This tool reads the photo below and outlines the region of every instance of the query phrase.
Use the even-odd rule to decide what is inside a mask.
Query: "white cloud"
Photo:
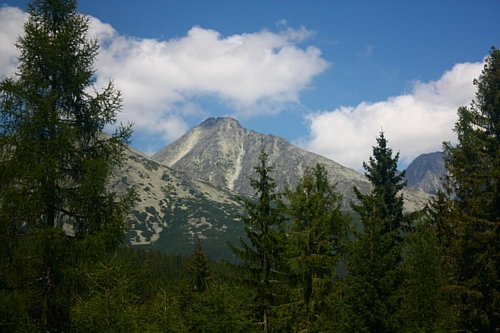
[[[164,41],[152,39],[142,39],[120,35],[112,26],[90,16],[90,35],[100,40],[101,46],[95,65],[98,88],[111,80],[123,94],[124,106],[120,121],[134,121],[136,131],[150,132],[151,137],[160,136],[167,142],[179,136],[188,128],[183,119],[196,109],[195,100],[200,97],[216,98],[241,117],[280,112],[287,104],[298,102],[301,91],[307,88],[313,78],[328,67],[328,63],[322,58],[320,50],[314,46],[303,47],[299,44],[312,35],[306,28],[293,29],[281,23],[279,32],[262,31],[225,36],[214,30],[194,26],[185,36]],[[3,7],[0,11],[0,44],[2,48],[0,55],[0,75],[11,73],[16,64],[16,49],[13,45],[17,37],[22,31],[22,24],[26,16],[19,8]]]
[[[19,9],[14,7],[2,6],[4,7],[0,7],[0,44],[1,48],[0,57],[0,79],[14,74],[17,64],[18,50],[15,44],[18,38],[23,33],[23,25],[27,17],[26,13]]]
[[[363,161],[367,161],[372,152],[372,147],[376,144],[375,140],[379,132],[383,130],[394,152],[400,151],[400,160],[404,165],[410,162],[420,154],[434,151],[441,150],[443,141],[455,141],[453,130],[457,117],[456,113],[459,106],[470,104],[475,95],[475,87],[472,80],[478,77],[484,64],[480,63],[462,63],[456,65],[450,70],[444,73],[439,80],[425,83],[421,82],[414,82],[411,93],[388,98],[387,100],[374,103],[363,102],[354,107],[350,106],[337,108],[332,111],[320,112],[311,114],[307,117],[310,127],[310,136],[302,144],[305,148],[326,156],[344,165],[360,170]]]
[[[94,34],[101,37],[102,45],[98,58],[97,67],[98,85],[111,78],[123,93],[125,105],[123,119],[133,120],[137,129],[151,129],[161,131],[167,138],[176,138],[176,135],[168,134],[167,130],[178,129],[179,120],[193,111],[193,98],[207,96],[216,97],[241,116],[280,112],[287,103],[298,102],[301,91],[308,87],[313,77],[324,71],[329,65],[322,57],[320,50],[312,46],[301,48],[297,44],[309,37],[311,32],[304,28],[296,29],[287,28],[277,33],[265,31],[223,37],[216,31],[194,26],[184,37],[163,41],[120,36],[116,31],[111,31],[110,27],[93,18],[92,25]]]
[[[299,101],[300,93],[309,86],[313,78],[329,67],[318,48],[300,44],[313,34],[304,27],[292,30],[284,21],[278,22],[279,32],[263,31],[225,36],[214,30],[194,27],[184,36],[170,40],[140,39],[121,35],[110,25],[90,16],[90,34],[102,41],[96,65],[97,85],[102,85],[111,78],[124,97],[124,108],[120,121],[134,121],[136,130],[143,135],[169,142],[183,134],[188,128],[184,118],[204,112],[195,101],[201,96],[216,98],[241,116],[279,112],[288,104]],[[458,106],[469,104],[476,90],[471,81],[478,76],[483,66],[481,63],[463,63],[455,66],[438,80],[430,82],[414,82],[410,93],[375,103],[363,102],[356,106],[347,106],[309,115],[310,136],[304,144],[305,148],[327,156],[347,166],[360,169],[362,161],[369,158],[378,132],[383,128],[394,151],[400,151],[403,165],[419,154],[441,149],[441,141],[454,139],[453,129]],[[27,15],[16,7],[0,7],[0,78],[13,73],[18,52],[14,44],[21,33]],[[367,45],[366,55],[372,51]]]

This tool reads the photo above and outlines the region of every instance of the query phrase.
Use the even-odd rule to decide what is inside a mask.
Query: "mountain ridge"
[[[228,117],[218,117],[207,119],[199,125],[189,131],[177,140],[159,151],[150,158],[176,170],[181,170],[191,177],[206,180],[220,187],[225,188],[244,195],[254,195],[249,179],[254,177],[254,167],[257,162],[260,150],[264,149],[268,155],[268,164],[274,167],[273,176],[278,185],[278,191],[282,192],[289,188],[293,188],[307,167],[313,167],[317,163],[324,164],[329,175],[331,183],[336,185],[337,189],[343,196],[343,207],[349,210],[351,201],[355,200],[353,186],[357,187],[363,192],[368,192],[371,185],[365,177],[357,172],[323,156],[305,150],[290,143],[286,140],[278,136],[260,133],[243,128],[236,119]],[[406,210],[412,210],[422,208],[429,199],[428,195],[406,188],[403,192],[406,198]]]
[[[241,198],[252,198],[255,194],[250,185],[250,178],[256,178],[254,167],[257,163],[260,150],[264,149],[269,155],[268,162],[275,167],[270,174],[277,181],[279,193],[288,188],[293,188],[305,169],[319,163],[324,164],[332,184],[336,184],[336,189],[343,197],[342,206],[343,210],[351,210],[350,203],[355,200],[353,185],[366,193],[370,190],[370,183],[364,176],[325,157],[304,150],[275,135],[268,135],[245,129],[234,118],[209,118],[177,140],[151,157],[145,155],[131,148],[126,150],[123,165],[115,171],[111,187],[119,193],[135,187],[138,198],[129,216],[129,229],[125,242],[136,247],[145,247],[185,255],[192,253],[195,237],[202,238],[207,254],[215,258],[232,258],[233,254],[227,246],[227,242],[236,243],[244,234],[244,228],[238,219],[245,212]],[[413,211],[424,207],[431,196],[421,191],[404,189],[406,211]]]

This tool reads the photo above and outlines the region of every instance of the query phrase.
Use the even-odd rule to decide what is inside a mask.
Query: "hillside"
[[[238,217],[241,212],[241,204],[234,193],[214,186],[207,182],[194,179],[173,170],[152,160],[136,151],[129,149],[126,153],[126,160],[120,169],[116,173],[112,186],[119,192],[131,187],[135,188],[138,197],[130,216],[130,229],[127,236],[127,243],[138,246],[147,246],[157,249],[183,254],[191,253],[195,233],[203,241],[209,255],[218,257],[229,255],[225,241],[237,239],[244,231],[238,222]]]

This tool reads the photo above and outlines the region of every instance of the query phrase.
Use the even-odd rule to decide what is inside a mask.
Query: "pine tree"
[[[500,241],[498,233],[500,217],[500,50],[493,48],[480,76],[474,83],[477,87],[476,98],[469,107],[459,107],[458,112],[458,120],[455,126],[458,142],[455,146],[445,142],[444,151],[446,167],[450,176],[449,183],[450,212],[443,217],[448,229],[453,231],[453,237],[444,238],[444,242],[449,243],[447,255],[453,257],[451,267],[453,275],[450,284],[453,288],[454,302],[458,315],[460,329],[472,332],[493,332],[499,328],[500,316],[498,310],[500,306],[500,288],[498,269],[499,265]]]
[[[3,80],[0,84],[0,215],[1,259],[0,289],[9,297],[27,297],[29,306],[26,310],[32,318],[31,322],[48,331],[62,329],[68,321],[69,294],[67,289],[72,285],[68,276],[78,262],[86,258],[90,259],[121,242],[129,196],[119,198],[108,190],[107,184],[113,168],[120,162],[123,150],[131,131],[130,126],[120,127],[111,137],[103,134],[104,126],[115,124],[117,112],[121,109],[121,96],[110,84],[99,93],[92,87],[95,80],[92,64],[97,54],[98,43],[87,39],[88,18],[76,12],[76,2],[71,0],[35,0],[28,7],[29,18],[24,27],[24,34],[17,43],[20,53],[17,76]],[[84,254],[84,248],[92,251]]]
[[[191,273],[193,277],[193,290],[197,292],[204,292],[207,288],[207,279],[210,275],[209,266],[209,261],[207,256],[203,251],[200,238],[196,235],[195,242],[195,247],[192,255],[188,264],[188,268]]]
[[[249,282],[255,291],[254,308],[261,319],[264,332],[269,332],[271,325],[271,316],[272,308],[278,303],[277,296],[278,284],[282,277],[283,255],[282,226],[283,218],[279,207],[279,195],[275,192],[276,186],[275,181],[270,175],[272,168],[267,163],[268,155],[262,150],[259,157],[259,164],[254,168],[259,178],[251,180],[251,185],[256,191],[257,201],[245,201],[246,215],[242,217],[248,241],[240,239],[241,248],[230,245],[231,249],[242,261],[242,268],[250,274]]]
[[[347,283],[349,289],[346,297],[347,307],[352,310],[349,330],[377,332],[393,332],[398,331],[398,325],[394,315],[399,307],[398,291],[401,281],[401,271],[399,266],[401,261],[400,246],[402,240],[404,223],[403,208],[403,197],[399,192],[405,186],[404,173],[398,173],[397,169],[398,153],[393,158],[392,151],[387,145],[387,140],[382,132],[377,139],[377,146],[373,148],[373,156],[369,158],[369,163],[364,163],[365,175],[370,180],[372,187],[371,193],[363,194],[355,187],[354,191],[359,202],[352,207],[361,218],[362,228],[353,242],[349,253],[346,257],[346,263],[348,271]]]
[[[291,220],[291,227],[289,239],[290,247],[289,251],[291,268],[294,273],[299,276],[299,285],[302,291],[302,298],[301,302],[306,316],[307,326],[311,326],[325,306],[330,289],[336,266],[340,256],[341,243],[346,235],[347,223],[347,218],[340,210],[340,195],[336,193],[334,187],[329,184],[327,172],[322,164],[317,164],[315,168],[306,169],[303,176],[297,185],[294,191],[287,191],[286,196],[289,202],[288,215]]]

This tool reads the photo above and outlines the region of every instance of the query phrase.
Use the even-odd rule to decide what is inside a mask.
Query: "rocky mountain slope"
[[[242,213],[242,205],[235,194],[230,191],[219,188],[205,181],[186,176],[150,159],[136,151],[129,149],[126,153],[126,158],[120,169],[115,172],[115,176],[111,185],[119,193],[132,187],[136,190],[137,198],[129,219],[130,228],[126,240],[130,245],[145,246],[185,255],[192,253],[193,248],[194,234],[201,238],[208,254],[215,257],[226,257],[231,254],[226,245],[227,240],[236,241],[243,233],[243,229],[237,218]]]
[[[405,177],[407,181],[408,187],[418,190],[420,190],[430,194],[436,194],[439,190],[443,190],[442,181],[446,174],[446,170],[442,152],[433,152],[435,153],[423,154],[417,157],[407,168]]]
[[[277,182],[279,191],[283,191],[287,187],[293,187],[302,174],[306,167],[311,167],[318,163],[324,164],[332,183],[337,184],[337,190],[342,194],[344,207],[349,209],[349,204],[354,198],[353,185],[364,191],[369,191],[370,185],[364,176],[331,160],[298,147],[277,136],[261,134],[244,128],[233,118],[209,118],[199,126],[194,128],[179,139],[152,156],[154,160],[175,170],[181,170],[191,177],[201,179],[226,189],[246,195],[254,195],[248,179],[255,178],[254,167],[257,163],[260,150],[264,149],[269,155],[269,164],[274,166],[273,176]],[[420,191],[404,190],[406,209],[413,210],[423,207],[429,198],[427,194]]]
[[[273,176],[279,185],[279,190],[294,186],[306,167],[320,163],[324,164],[329,174],[331,182],[337,184],[337,189],[343,196],[344,208],[349,209],[349,203],[354,197],[352,189],[353,185],[367,192],[371,186],[364,176],[331,160],[292,145],[282,138],[261,134],[242,128],[238,122],[231,118],[211,118],[153,156],[154,160],[132,149],[127,150],[123,165],[117,170],[111,186],[119,193],[131,188],[136,189],[137,199],[129,218],[129,230],[126,241],[131,245],[156,249],[187,255],[192,253],[195,235],[202,239],[204,248],[211,257],[226,258],[233,256],[227,246],[227,242],[237,243],[239,238],[244,235],[244,229],[238,218],[243,212],[243,204],[239,198],[254,195],[248,180],[256,176],[254,170],[261,148],[269,154],[269,163],[274,166]],[[421,191],[404,190],[406,210],[413,210],[423,207],[430,196]]]

